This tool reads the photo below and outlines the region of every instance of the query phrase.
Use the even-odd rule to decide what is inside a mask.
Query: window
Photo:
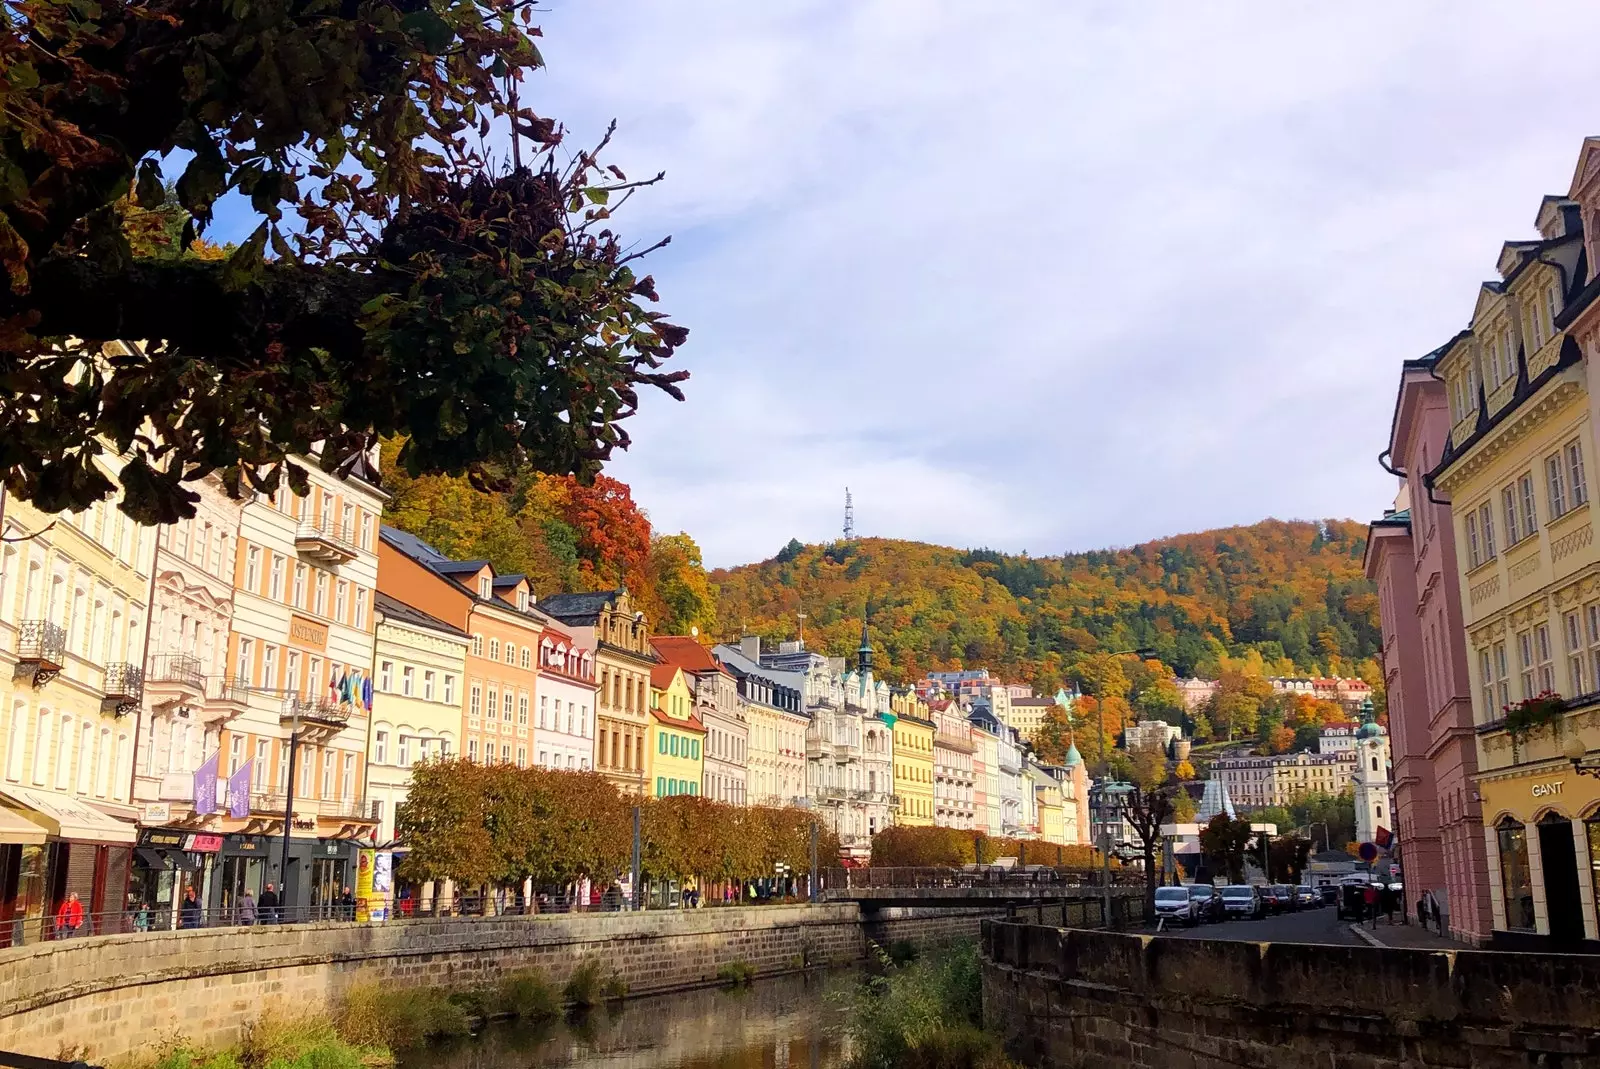
[[[265,739],[258,739],[256,743],[252,773],[253,783],[253,788],[258,791],[265,791],[268,771],[268,763],[269,741]]]
[[[1537,669],[1537,682],[1540,693],[1555,692],[1555,687],[1552,645],[1550,639],[1548,624],[1538,624],[1534,631],[1534,647]]]
[[[470,689],[469,700],[469,715],[475,720],[480,716],[481,710],[481,687],[477,684],[473,684]]]
[[[355,612],[353,624],[357,629],[365,629],[367,621],[367,593],[362,587],[355,587],[354,608]]]
[[[278,650],[276,646],[268,645],[263,648],[263,686],[270,690],[278,689],[277,670],[277,656]]]
[[[479,744],[477,739],[468,739],[468,759],[473,762],[477,762],[479,754]]]
[[[365,549],[371,549],[371,528],[372,518],[369,514],[363,513],[361,518],[360,529],[360,548]]]
[[[482,634],[473,634],[471,638],[471,649],[474,656],[482,657],[484,652],[484,642]]]
[[[292,603],[296,608],[305,608],[305,603],[307,567],[304,563],[296,563],[294,573]]]
[[[505,655],[504,662],[508,665],[515,665],[516,661],[516,648],[514,644],[508,642],[505,647]]]
[[[501,747],[501,759],[503,763],[511,763],[511,746],[507,743],[503,743]]]
[[[324,750],[322,756],[321,798],[332,798],[334,789],[334,766],[335,754],[329,750]]]
[[[354,799],[354,754],[346,753],[343,759],[343,766],[341,780],[341,797],[345,799]]]
[[[539,714],[538,727],[542,729],[547,728],[547,716],[548,696],[541,695],[539,699]]]
[[[1565,477],[1561,455],[1555,454],[1546,458],[1547,489],[1550,518],[1553,520],[1565,514],[1568,508],[1567,502]]]
[[[526,766],[526,761],[527,751],[525,746],[518,746],[517,750],[516,763],[519,768]]]
[[[320,679],[322,662],[320,658],[312,657],[309,662],[306,689],[304,693],[315,696],[320,690]]]
[[[1567,444],[1565,451],[1569,478],[1568,489],[1571,506],[1575,508],[1585,504],[1587,500],[1586,480],[1583,461],[1581,443],[1575,440]]]
[[[496,638],[491,638],[489,644],[489,659],[498,661],[500,656],[500,641]]]
[[[1484,560],[1490,560],[1496,556],[1496,552],[1493,528],[1493,520],[1492,511],[1487,501],[1478,510],[1479,529]]]
[[[414,687],[415,671],[412,666],[405,666],[402,670],[401,682],[403,696],[411,697],[414,693]]]
[[[245,577],[245,588],[252,593],[259,593],[260,574],[260,552],[258,547],[252,546],[247,551],[247,557]]]
[[[320,571],[316,575],[314,611],[316,615],[325,616],[327,611],[327,596],[328,574]]]
[[[503,695],[502,718],[505,723],[509,724],[513,722],[514,700],[514,694],[508,689]]]
[[[1517,485],[1520,497],[1522,530],[1523,538],[1538,532],[1538,522],[1535,501],[1534,481],[1531,472],[1525,472],[1519,479]]]
[[[487,718],[492,721],[496,718],[498,707],[498,690],[491,689],[487,692],[486,711]]]
[[[1508,819],[1497,827],[1501,879],[1507,929],[1532,931],[1536,928],[1525,826]]]
[[[1533,645],[1530,631],[1521,631],[1516,637],[1519,656],[1521,694],[1523,698],[1531,698],[1537,693],[1534,689],[1533,654]]]
[[[1507,653],[1504,641],[1494,644],[1494,650],[1498,704],[1501,708],[1509,706],[1510,701],[1510,688]]]
[[[243,639],[239,640],[236,665],[236,678],[246,686],[253,685],[253,643],[251,639]]]
[[[443,700],[445,704],[453,705],[456,701],[455,694],[455,678],[453,674],[445,674],[443,678]]]
[[[517,722],[519,726],[527,727],[529,718],[529,697],[525,694],[520,694],[518,700],[518,718]]]
[[[1587,693],[1584,682],[1584,646],[1579,612],[1570,612],[1563,618],[1563,631],[1566,645],[1569,694],[1574,695]]]
[[[425,671],[423,677],[423,692],[422,697],[426,700],[430,702],[434,700],[435,690],[435,673],[432,671]]]
[[[1470,567],[1475,568],[1481,564],[1483,560],[1481,550],[1476,513],[1469,512],[1466,516],[1464,523],[1469,553]]]
[[[528,670],[531,666],[531,657],[532,653],[531,648],[524,646],[521,651],[521,667]]]
[[[286,561],[284,557],[274,554],[272,558],[270,577],[270,595],[273,600],[281,601],[283,597]]]
[[[668,754],[668,744],[667,737],[665,733],[658,734],[658,752],[661,754]]]
[[[1514,485],[1509,485],[1502,489],[1503,518],[1508,546],[1516,544],[1521,539],[1521,528],[1518,521],[1518,494]]]
[[[343,623],[347,620],[348,586],[347,581],[341,579],[337,582],[335,599],[334,618]]]
[[[487,600],[491,597],[492,589],[492,578],[487,574],[480,574],[478,581],[478,596],[483,599]]]
[[[347,540],[353,538],[355,532],[354,523],[354,508],[352,504],[348,503],[342,505],[340,530],[338,533],[339,537]]]
[[[387,755],[388,735],[387,731],[379,730],[375,732],[374,755],[374,762],[381,765],[387,763]]]
[[[380,664],[378,689],[383,692],[390,692],[393,688],[393,670],[394,666],[392,661],[382,661]]]
[[[410,738],[403,733],[398,735],[398,763],[400,767],[409,768],[411,765]]]
[[[528,607],[528,593],[526,589],[518,589],[516,600],[517,607],[519,611],[526,611]]]

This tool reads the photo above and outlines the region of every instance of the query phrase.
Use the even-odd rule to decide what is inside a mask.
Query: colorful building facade
[[[895,823],[910,826],[932,826],[934,822],[934,770],[933,759],[935,727],[925,703],[914,690],[894,690],[891,695],[891,711],[895,717],[893,728],[893,783],[897,803]]]
[[[659,664],[652,669],[647,749],[646,775],[650,784],[650,795],[657,798],[681,795],[700,795],[704,774],[704,754],[705,726],[696,713],[693,692],[683,670],[673,665]]]

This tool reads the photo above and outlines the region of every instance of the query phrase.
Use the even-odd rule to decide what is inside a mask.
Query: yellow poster
[[[363,849],[358,851],[358,870],[355,894],[357,899],[356,920],[367,923],[371,918],[370,904],[373,898],[374,869],[376,850]]]

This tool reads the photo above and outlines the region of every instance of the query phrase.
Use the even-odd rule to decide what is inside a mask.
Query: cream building
[[[1235,803],[1247,807],[1284,806],[1306,793],[1339,794],[1353,786],[1356,766],[1354,750],[1330,754],[1302,752],[1265,756],[1236,752],[1217,758],[1211,765],[1211,775],[1220,780]]]
[[[1469,326],[1438,351],[1436,374],[1445,381],[1454,426],[1444,453],[1427,478],[1434,493],[1452,503],[1467,653],[1471,665],[1478,765],[1495,942],[1520,948],[1559,949],[1600,936],[1596,923],[1593,864],[1600,851],[1594,819],[1600,806],[1600,780],[1576,774],[1564,748],[1575,745],[1580,761],[1600,747],[1600,547],[1594,543],[1590,478],[1595,458],[1595,400],[1587,379],[1600,347],[1585,323],[1594,323],[1596,224],[1600,222],[1600,140],[1586,141],[1569,197],[1545,197],[1535,217],[1537,237],[1504,243],[1497,261],[1498,277],[1480,286]],[[1462,804],[1462,798],[1440,797],[1442,811]]]
[[[746,767],[747,804],[767,806],[801,805],[806,802],[805,775],[805,741],[808,719],[803,711],[803,697],[798,689],[776,682],[770,675],[751,670],[748,663],[740,663],[735,647],[717,647],[718,656],[736,680],[739,706],[743,711],[747,727]]]
[[[131,794],[137,729],[143,698],[143,665],[156,531],[137,525],[119,510],[114,496],[80,513],[48,515],[17,499],[2,499],[0,562],[0,706],[5,718],[0,737],[0,867],[15,884],[0,901],[0,921],[43,922],[67,891],[77,891],[87,911],[119,910],[125,905],[137,813]],[[114,480],[120,465],[116,458],[101,458],[102,470]]]
[[[595,714],[596,692],[596,659],[594,650],[581,645],[559,625],[549,624],[541,636],[538,658],[537,713],[534,735],[534,762],[540,767],[581,771],[592,770],[598,727]]]
[[[465,631],[379,592],[375,599],[375,683],[367,764],[367,798],[377,822],[377,841],[381,846],[395,843],[395,812],[405,799],[415,763],[459,755],[468,636]]]

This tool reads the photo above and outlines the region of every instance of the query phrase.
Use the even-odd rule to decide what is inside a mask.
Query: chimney
[[[761,640],[759,636],[753,635],[742,636],[740,643],[740,653],[752,662],[759,663],[761,651]]]

